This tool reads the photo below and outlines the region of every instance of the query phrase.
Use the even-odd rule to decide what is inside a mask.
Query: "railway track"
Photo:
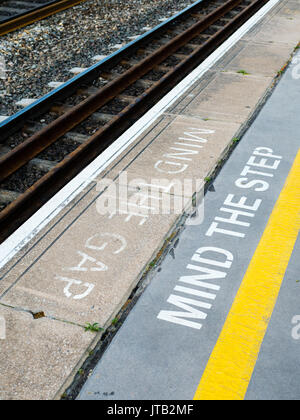
[[[4,35],[10,32],[44,18],[73,6],[86,0],[12,0],[0,0],[0,36]]]
[[[99,155],[172,88],[197,66],[259,9],[269,0],[200,0],[177,15],[110,56],[79,76],[73,79],[24,110],[0,124],[0,242],[4,240],[68,182]]]

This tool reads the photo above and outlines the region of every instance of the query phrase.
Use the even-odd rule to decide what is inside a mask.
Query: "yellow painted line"
[[[248,269],[213,352],[207,365],[194,398],[196,400],[244,400],[248,387],[268,325],[276,303],[283,279],[300,230],[300,149],[285,185],[282,191]]]

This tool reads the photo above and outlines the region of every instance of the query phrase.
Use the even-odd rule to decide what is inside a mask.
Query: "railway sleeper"
[[[17,198],[22,194],[17,192],[4,189],[0,189],[0,206],[6,206],[8,205],[17,199]]]

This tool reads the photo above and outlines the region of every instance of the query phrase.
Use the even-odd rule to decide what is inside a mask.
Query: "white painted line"
[[[264,7],[249,20],[188,76],[181,82],[117,140],[105,151],[61,190],[37,212],[4,242],[0,246],[0,269],[9,261],[33,238],[77,196],[126,149],[168,108],[185,92],[197,81],[227,52],[257,23],[281,0],[270,0]]]
[[[116,50],[122,49],[121,48],[125,45],[121,44],[115,44],[115,45],[111,47],[111,49]]]
[[[73,74],[77,75],[89,69],[87,68],[76,67],[69,70],[69,72]]]
[[[93,61],[97,61],[95,62],[100,61],[101,61],[107,57],[107,55],[97,55],[93,57],[92,60]]]
[[[0,123],[4,121],[8,118],[8,116],[4,116],[0,115]]]
[[[51,82],[47,84],[49,85],[48,86],[51,88],[55,88],[54,89],[58,88],[63,85],[64,85],[65,82]]]
[[[32,104],[37,100],[35,99],[25,98],[17,102],[16,103],[17,106],[24,107],[24,108]]]

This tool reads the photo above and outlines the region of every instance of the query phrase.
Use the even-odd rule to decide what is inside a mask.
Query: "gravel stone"
[[[27,165],[21,168],[6,180],[0,184],[0,188],[5,190],[14,191],[19,193],[23,193],[42,177],[46,172],[41,171],[39,168],[33,167],[31,165]]]
[[[0,59],[4,58],[7,72],[5,81],[0,79],[0,115],[11,115],[21,109],[15,103],[24,98],[38,98],[52,90],[48,86],[48,82],[64,82],[71,78],[70,69],[76,67],[86,68],[94,64],[93,57],[97,55],[109,55],[113,50],[113,46],[130,42],[130,37],[144,33],[146,27],[153,27],[160,23],[160,19],[170,17],[195,1],[189,0],[89,0],[79,5],[7,35],[1,37],[0,44]]]

